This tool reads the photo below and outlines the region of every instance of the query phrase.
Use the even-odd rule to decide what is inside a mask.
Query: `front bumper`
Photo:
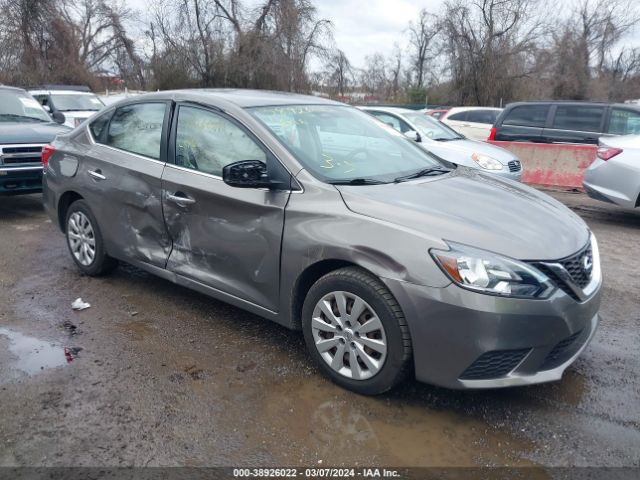
[[[578,302],[558,288],[550,298],[543,300],[514,299],[481,294],[463,289],[453,284],[443,288],[427,287],[389,279],[383,279],[405,312],[412,338],[416,378],[420,381],[453,389],[480,388],[494,388],[541,383],[560,379],[564,371],[582,352],[593,336],[598,325],[601,290],[601,278],[594,293],[586,301]]]
[[[42,166],[8,167],[4,167],[0,166],[0,195],[12,195],[42,192]]]

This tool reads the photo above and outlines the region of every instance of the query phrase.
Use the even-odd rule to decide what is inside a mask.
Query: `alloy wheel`
[[[325,362],[336,372],[348,378],[356,380],[364,380],[372,377],[378,373],[384,364],[387,353],[387,342],[383,325],[379,317],[370,305],[357,295],[344,291],[336,291],[327,294],[317,302],[313,312],[311,327],[316,348]]]
[[[70,215],[67,228],[67,235],[70,248],[72,253],[78,262],[84,266],[90,266],[95,259],[96,249],[96,241],[93,227],[88,217],[83,212],[77,211]]]

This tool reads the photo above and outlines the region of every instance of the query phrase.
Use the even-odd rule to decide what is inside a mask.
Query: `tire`
[[[65,220],[65,235],[68,248],[74,262],[83,274],[90,276],[99,276],[107,274],[117,267],[118,262],[106,254],[104,243],[99,226],[86,201],[78,199],[69,206]],[[87,250],[83,250],[82,243],[87,244]],[[79,235],[83,237],[78,239]],[[91,254],[91,245],[93,249]]]
[[[347,267],[329,273],[318,280],[308,291],[302,310],[302,329],[309,352],[322,371],[336,384],[360,394],[375,395],[388,391],[404,379],[410,369],[412,354],[410,333],[402,311],[395,298],[381,281],[369,273],[357,267]],[[357,366],[352,367],[353,358]]]

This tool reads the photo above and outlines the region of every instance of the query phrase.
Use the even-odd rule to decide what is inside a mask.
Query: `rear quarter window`
[[[111,111],[102,115],[90,123],[89,129],[93,138],[95,142],[101,142],[103,135],[108,124],[113,111]]]
[[[550,105],[523,105],[514,107],[506,113],[505,117],[502,122],[502,125],[511,126],[545,127],[547,115],[549,111]]]
[[[458,112],[446,117],[447,120],[462,121],[466,120],[466,117],[468,112],[466,111],[462,111],[464,112]]]

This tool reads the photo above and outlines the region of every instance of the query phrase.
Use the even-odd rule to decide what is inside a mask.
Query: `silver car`
[[[63,230],[72,260],[85,275],[105,275],[121,260],[181,285],[222,300],[293,329],[301,329],[311,355],[332,381],[362,394],[378,394],[391,388],[410,372],[421,381],[453,388],[483,388],[522,385],[556,380],[584,349],[596,330],[602,282],[597,242],[583,221],[557,201],[533,189],[499,177],[445,162],[356,108],[314,97],[247,90],[189,90],[146,94],[111,106],[44,149],[44,202],[53,220]]]
[[[510,151],[485,142],[469,139],[465,137],[440,121],[417,111],[394,107],[359,107],[409,138],[417,142],[427,150],[438,156],[456,164],[479,169],[517,181],[521,181],[522,167],[520,160]]]
[[[632,208],[640,207],[640,135],[628,135],[613,137],[600,137],[596,160],[586,169],[583,185],[586,191],[592,198],[616,204],[623,207]]]

